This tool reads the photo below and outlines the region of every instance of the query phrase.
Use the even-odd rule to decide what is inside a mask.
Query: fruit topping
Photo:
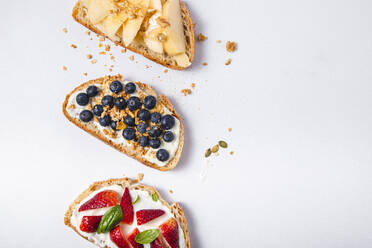
[[[132,224],[134,218],[134,214],[133,207],[130,194],[128,188],[125,188],[120,204],[121,208],[123,212],[123,216],[122,223],[131,224]]]
[[[80,226],[80,230],[84,232],[91,233],[97,232],[96,231],[100,222],[102,218],[102,216],[83,216]]]
[[[162,129],[157,126],[153,126],[149,129],[148,134],[151,137],[156,137],[156,138],[161,136],[162,132]]]
[[[92,85],[88,87],[86,91],[86,92],[89,97],[95,97],[98,93],[98,88],[96,86]]]
[[[96,105],[92,108],[92,110],[94,114],[95,115],[99,117],[100,117],[104,110],[102,105],[98,104]]]
[[[171,248],[178,248],[179,246],[179,239],[178,224],[176,220],[177,219],[172,218],[163,224],[159,226],[161,232],[164,238],[167,242]]]
[[[174,134],[170,131],[166,131],[163,135],[163,140],[166,142],[170,142],[174,140]]]
[[[112,107],[114,104],[114,98],[110,95],[106,95],[102,98],[101,103],[104,106],[108,106]]]
[[[163,149],[159,149],[156,154],[156,156],[158,160],[163,162],[168,160],[169,158],[169,154],[167,150]]]
[[[87,110],[83,110],[80,114],[79,116],[81,121],[86,122],[88,122],[92,120],[93,119],[93,115],[91,111]]]
[[[172,128],[175,124],[175,120],[173,116],[169,115],[166,115],[161,118],[161,127],[165,129],[166,130],[168,130]]]
[[[85,93],[79,93],[76,97],[76,101],[80,106],[84,106],[88,104],[89,102],[89,96]]]
[[[144,224],[148,222],[165,214],[165,211],[164,211],[160,209],[144,209],[136,212],[136,214],[137,224],[140,225]]]
[[[125,139],[128,140],[133,140],[135,137],[135,130],[132,128],[126,128],[123,130],[123,134],[122,134]]]
[[[163,246],[159,238],[155,239],[150,245],[150,248],[163,248]]]
[[[139,142],[140,146],[145,147],[149,145],[149,138],[146,136],[142,136],[139,138]]]
[[[110,125],[111,121],[111,117],[108,115],[105,116],[100,118],[99,117],[99,122],[101,126],[105,127],[109,125]]]
[[[138,119],[144,121],[146,121],[150,120],[151,116],[150,112],[149,111],[145,109],[142,109],[138,111],[137,116]]]
[[[159,123],[161,119],[161,114],[157,112],[155,112],[151,114],[151,122],[154,123]]]
[[[152,242],[158,237],[160,233],[159,229],[148,229],[150,230],[146,230],[136,235],[135,240],[138,243],[143,244],[147,244]]]
[[[120,226],[117,226],[117,227],[110,231],[110,238],[112,242],[116,244],[119,248],[130,248],[130,247],[127,241],[126,241],[123,233]]]
[[[140,109],[141,106],[141,102],[139,98],[135,96],[133,96],[128,99],[127,104],[128,108],[132,111],[136,111],[134,110]]]
[[[124,98],[122,97],[117,97],[114,101],[115,106],[120,110],[125,109],[127,105],[127,104]]]
[[[78,209],[79,212],[87,210],[108,207],[116,205],[118,203],[117,198],[117,193],[114,191],[110,190],[107,190],[100,192],[97,194],[92,198],[80,206],[79,211]]]
[[[135,239],[136,235],[140,233],[139,232],[138,228],[135,228],[132,233],[128,236],[128,240],[132,247],[135,248],[143,248],[143,245],[136,242]]]
[[[155,139],[150,139],[149,142],[149,146],[152,148],[156,149],[160,147],[161,143],[159,139],[157,138],[153,138]]]
[[[128,115],[124,117],[124,123],[128,126],[132,127],[135,126],[135,119]]]
[[[145,133],[147,128],[148,128],[148,124],[145,122],[140,122],[137,126],[137,128],[136,126],[138,132],[141,133]]]
[[[135,84],[130,82],[131,83],[127,83],[124,87],[124,89],[127,94],[131,94],[135,92],[136,90],[136,86]]]
[[[144,107],[148,109],[153,109],[155,107],[156,103],[156,98],[154,96],[148,95],[150,96],[146,96],[144,100]]]
[[[118,205],[117,205],[113,207],[104,214],[98,226],[97,231],[98,234],[108,232],[115,228],[120,222],[122,219],[122,215],[123,215],[121,207]]]
[[[112,91],[114,93],[118,93],[122,91],[123,89],[123,87],[120,81],[115,81],[111,82],[111,83],[109,87],[110,91]]]
[[[110,123],[110,127],[115,131],[117,131],[116,126],[117,128],[117,122],[115,121],[111,121]]]

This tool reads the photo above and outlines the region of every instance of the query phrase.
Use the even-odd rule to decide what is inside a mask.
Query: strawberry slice
[[[84,232],[91,233],[96,232],[96,231],[101,220],[102,216],[83,216],[80,226],[80,230]]]
[[[136,242],[135,239],[136,236],[139,232],[138,228],[135,228],[132,233],[128,236],[128,240],[132,247],[135,248],[143,248],[143,245]]]
[[[110,190],[106,190],[97,194],[92,198],[88,201],[81,205],[78,211],[80,212],[83,211],[93,209],[102,208],[117,205],[118,200],[117,199],[117,193],[114,191]]]
[[[163,246],[159,238],[160,237],[156,238],[152,243],[151,241],[150,248],[163,248]]]
[[[114,229],[110,231],[110,238],[112,242],[116,244],[119,248],[130,248],[130,246],[127,241],[126,241],[121,229],[120,225],[114,228]]]
[[[120,205],[122,209],[123,216],[122,221],[122,223],[131,224],[133,223],[134,215],[133,207],[130,194],[128,188],[125,188],[124,194],[123,194]]]
[[[165,211],[164,211],[160,209],[143,209],[145,210],[140,210],[136,212],[136,214],[137,224],[140,225],[144,224],[156,218],[165,214]]]
[[[178,224],[176,220],[177,219],[171,218],[166,222],[159,226],[161,232],[164,238],[167,242],[171,248],[179,248],[179,239]]]

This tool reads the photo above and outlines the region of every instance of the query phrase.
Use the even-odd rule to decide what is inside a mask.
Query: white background
[[[116,58],[114,73],[122,73],[125,78],[149,83],[160,93],[168,95],[182,117],[185,128],[185,145],[179,165],[171,172],[162,172],[146,167],[105,145],[68,122],[62,114],[61,105],[66,94],[81,82],[110,73],[104,64],[112,65],[109,56],[99,55],[98,40],[95,36],[90,40],[82,26],[73,21],[70,14],[75,1],[3,0],[0,10],[0,73],[1,83],[0,152],[1,156],[0,189],[0,247],[94,247],[63,225],[63,216],[68,206],[78,194],[94,181],[127,176],[135,177],[139,171],[145,174],[144,183],[157,186],[167,200],[180,202],[187,216],[193,247],[306,248],[363,248],[372,247],[372,110],[372,2],[368,0],[296,0],[204,1],[190,0],[186,1],[196,24],[196,33],[203,32],[209,39],[196,45],[196,58],[190,70],[163,72],[164,68],[136,54],[134,62],[127,59],[133,53],[122,54],[119,47],[111,49]],[[221,139],[226,140],[230,148],[221,151],[218,157],[204,158],[204,151]],[[230,55],[223,46],[228,39],[238,42],[238,50]],[[189,88],[192,81],[197,84],[191,95],[185,97],[180,93],[180,89]],[[99,62],[93,66],[86,57],[91,53]],[[230,66],[223,65],[227,58],[233,58]],[[76,44],[78,49],[71,48],[70,44]],[[61,32],[66,26],[68,33]]]

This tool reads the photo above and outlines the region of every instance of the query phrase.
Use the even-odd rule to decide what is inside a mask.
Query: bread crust
[[[155,193],[158,195],[159,199],[163,205],[167,207],[175,216],[183,231],[186,242],[186,247],[189,248],[191,247],[187,223],[183,210],[178,203],[174,203],[170,205],[163,199],[157,190],[153,187],[145,185],[135,183],[129,178],[121,178],[117,179],[111,179],[104,181],[95,182],[89,186],[89,188],[82,192],[73,202],[69,207],[64,216],[64,221],[65,225],[71,228],[80,236],[90,242],[95,243],[89,240],[78,232],[78,231],[71,223],[71,218],[73,214],[74,209],[85,199],[94,191],[106,186],[117,185],[127,187],[130,189],[135,189],[147,191],[151,194]]]
[[[150,86],[144,83],[136,82],[140,88],[148,93],[157,97],[158,101],[162,103],[172,114],[175,117],[179,120],[180,124],[179,144],[177,150],[172,158],[166,165],[162,166],[157,165],[145,159],[139,154],[135,153],[131,147],[122,146],[122,145],[114,143],[100,132],[92,128],[85,123],[76,118],[72,118],[67,111],[67,106],[70,96],[74,93],[93,84],[103,84],[104,80],[106,79],[114,81],[115,80],[122,80],[122,76],[120,74],[113,76],[108,76],[90,80],[78,86],[71,92],[67,95],[62,105],[62,109],[63,113],[68,120],[77,126],[110,146],[123,153],[135,159],[145,165],[158,170],[163,171],[167,171],[173,169],[177,164],[179,160],[181,155],[184,142],[184,130],[180,116],[177,113],[167,97],[163,95],[157,96],[156,94]]]
[[[96,28],[88,20],[84,20],[79,19],[78,15],[81,8],[79,0],[75,5],[73,9],[72,16],[76,22],[81,24],[92,31],[110,40],[114,43],[119,45],[143,56],[157,63],[169,68],[176,70],[183,70],[189,67],[183,67],[176,65],[169,65],[164,61],[158,58],[151,56],[147,54],[143,51],[132,46],[127,46],[122,42],[118,42],[113,40],[102,32]],[[194,27],[192,19],[186,6],[182,1],[180,1],[181,11],[183,15],[184,21],[187,25],[187,31],[185,31],[189,36],[189,41],[188,45],[190,46],[189,57],[190,65],[192,64],[194,57],[195,44],[194,31]]]

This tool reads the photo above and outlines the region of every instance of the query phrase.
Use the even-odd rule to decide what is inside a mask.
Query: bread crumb
[[[169,193],[173,194],[173,190],[171,189],[170,188]]]
[[[105,51],[110,51],[110,45],[106,44],[105,47]]]
[[[145,65],[145,66],[147,70],[150,66],[149,65]]]
[[[190,94],[191,94],[191,90],[189,89],[183,89],[182,88],[181,93],[185,94],[183,95],[186,96]]]
[[[228,131],[231,132],[232,130],[232,128],[228,128]]]
[[[101,36],[99,39],[99,41],[103,42],[104,40],[105,42],[105,37]]]
[[[91,61],[92,65],[93,64],[97,63],[97,61],[98,60],[94,59],[92,60]]]
[[[75,109],[75,105],[73,104],[71,104],[66,108],[71,109]]]
[[[105,55],[107,53],[104,51],[99,52],[100,55]]]
[[[126,53],[126,48],[124,48],[120,51],[123,53]]]
[[[199,33],[198,37],[197,35],[197,40],[200,42],[205,40],[208,38],[201,33]]]
[[[226,46],[226,50],[229,52],[233,52],[235,51],[237,46],[236,42],[228,41],[227,40]]]
[[[142,180],[144,176],[144,174],[142,173],[138,173],[137,175],[137,179],[138,181],[142,181]]]
[[[87,56],[87,59],[92,59],[93,56],[91,54],[87,54],[86,58]]]
[[[112,54],[110,57],[111,60],[114,60],[115,58]]]
[[[191,86],[194,90],[195,86],[195,83],[191,83]]]
[[[230,58],[225,61],[225,65],[230,65],[231,63],[231,59]]]
[[[164,73],[167,73],[168,71],[168,69],[164,69]]]
[[[76,48],[78,47],[74,44],[71,44],[71,47],[75,49]]]
[[[84,72],[83,75],[86,76],[88,75],[87,72]]]
[[[67,28],[63,28],[62,30],[65,34],[66,33],[68,32]]]
[[[90,40],[93,40],[91,37]]]
[[[112,70],[113,69],[109,68],[109,71],[112,72]]]
[[[67,67],[65,66],[63,66],[63,70],[66,71],[67,71]]]
[[[233,155],[234,153],[234,151],[230,151],[230,155]]]
[[[100,48],[103,46],[102,43],[99,43],[98,46]]]
[[[201,65],[206,66],[209,64],[206,62],[205,62]]]
[[[129,60],[133,61],[134,60],[134,56],[132,54],[129,58]]]
[[[92,33],[89,31],[85,31],[85,34],[90,35]]]
[[[221,43],[221,40],[218,40],[215,42],[220,43]]]

